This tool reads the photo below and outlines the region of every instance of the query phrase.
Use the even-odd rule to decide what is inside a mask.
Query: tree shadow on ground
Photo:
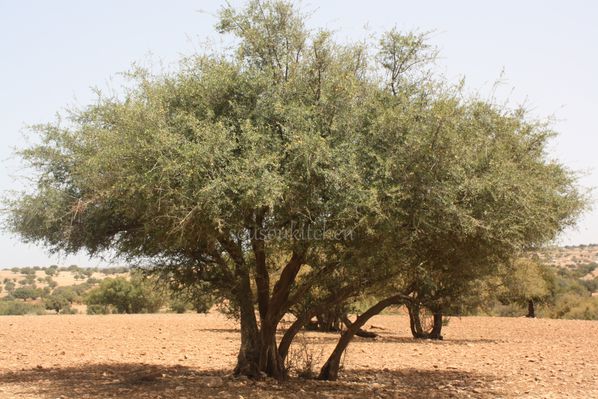
[[[449,338],[441,340],[421,339],[416,339],[412,337],[391,335],[389,334],[379,333],[377,337],[373,338],[355,337],[352,342],[391,343],[416,344],[423,343],[443,345],[464,345],[487,344],[494,344],[501,343],[501,340],[479,338],[463,339],[457,339]],[[317,335],[309,335],[305,334],[299,336],[298,340],[311,344],[336,344],[340,336],[340,332],[334,332],[326,333],[318,332]]]
[[[122,398],[133,399],[148,398],[159,399],[210,398],[310,398],[452,398],[465,397],[488,398],[499,396],[500,392],[496,390],[497,381],[490,375],[453,370],[423,370],[413,369],[391,370],[350,370],[342,374],[340,381],[331,382],[293,378],[281,383],[271,380],[253,381],[228,375],[229,370],[214,370],[202,371],[180,366],[166,366],[135,363],[103,364],[90,364],[68,367],[26,369],[0,373],[0,383],[3,393],[11,397],[55,398]]]

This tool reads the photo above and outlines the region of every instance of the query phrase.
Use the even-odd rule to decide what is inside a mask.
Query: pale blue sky
[[[440,70],[453,80],[465,75],[468,87],[488,96],[494,83],[504,69],[506,82],[497,93],[499,99],[510,98],[514,104],[525,102],[537,116],[554,115],[558,120],[554,127],[561,133],[551,147],[552,155],[572,168],[587,172],[581,182],[586,188],[598,186],[598,101],[598,1],[524,1],[516,0],[488,2],[474,1],[306,1],[302,4],[313,13],[310,26],[334,29],[341,40],[364,37],[366,25],[370,32],[379,32],[395,26],[402,30],[435,30],[431,41],[441,49]],[[64,106],[87,103],[94,98],[90,86],[107,87],[112,76],[126,69],[135,61],[147,64],[149,54],[168,65],[174,63],[180,56],[201,48],[203,40],[208,36],[217,40],[214,15],[223,1],[190,1],[106,0],[98,1],[56,0],[52,1],[0,0],[0,162],[0,192],[19,187],[13,177],[19,175],[18,164],[11,156],[12,148],[23,146],[22,128],[27,124],[50,121]],[[82,255],[68,258],[49,257],[43,249],[24,245],[6,233],[0,233],[0,267],[64,263],[95,266],[101,262]],[[575,231],[568,232],[560,240],[561,244],[598,243],[598,210],[586,214]]]

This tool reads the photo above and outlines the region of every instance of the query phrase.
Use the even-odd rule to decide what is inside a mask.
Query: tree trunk
[[[419,312],[420,310],[419,305],[415,304],[408,304],[407,307],[409,315],[410,323],[410,327],[412,335],[415,339],[423,338],[423,334],[424,334],[422,326]]]
[[[348,299],[354,291],[354,286],[348,285],[337,291],[332,295],[323,300],[318,306],[314,306],[311,310],[301,315],[297,316],[297,318],[288,329],[283,336],[279,345],[279,353],[283,361],[286,359],[290,346],[296,335],[304,326],[306,326],[314,315],[321,313],[327,308],[338,305]]]
[[[239,298],[240,312],[241,343],[236,366],[234,370],[234,375],[244,375],[251,378],[256,378],[260,376],[260,369],[259,365],[261,344],[260,336],[258,333],[257,323],[251,296],[244,298]]]
[[[435,312],[433,316],[434,317],[433,326],[433,327],[429,335],[429,339],[442,340],[443,338],[441,334],[443,322],[443,317],[442,312]]]
[[[303,263],[303,256],[293,251],[291,258],[282,271],[279,279],[275,285],[270,299],[267,306],[267,311],[264,317],[261,318],[260,337],[262,346],[260,351],[259,370],[276,379],[281,380],[286,377],[283,358],[280,356],[276,339],[276,329],[281,319],[288,310],[291,305],[288,300],[291,287]]]
[[[412,335],[415,339],[429,339],[442,340],[443,338],[441,334],[442,326],[442,319],[443,317],[442,312],[438,311],[434,312],[433,317],[433,324],[432,328],[429,332],[424,330],[421,319],[420,314],[420,306],[417,304],[409,304],[407,307],[409,313],[410,323],[410,327]]]
[[[378,314],[388,306],[403,302],[407,298],[403,295],[395,295],[379,302],[370,308],[356,319],[346,331],[341,336],[335,348],[322,368],[318,377],[321,380],[337,380],[342,355],[348,346],[356,332],[372,317]]]
[[[309,317],[304,316],[296,319],[291,325],[284,334],[280,342],[278,349],[279,355],[284,363],[289,351],[290,346],[294,339],[296,335],[307,322]]]
[[[366,331],[361,328],[360,328],[356,331],[355,335],[359,337],[366,338],[375,338],[378,336],[375,332]],[[344,315],[342,318],[343,323],[344,323],[347,328],[350,328],[353,323],[352,323],[348,317],[348,315]]]
[[[340,331],[340,327],[341,321],[339,314],[334,310],[329,310],[331,311],[326,311],[321,313],[316,316],[317,321],[316,330],[322,332],[336,332]]]
[[[269,282],[265,260],[263,241],[254,240],[253,244],[256,258],[256,284],[258,288],[258,304],[260,315],[260,326],[258,330],[250,279],[249,270],[246,264],[240,244],[223,235],[219,240],[235,263],[235,278],[237,282],[234,292],[240,308],[241,334],[241,344],[234,375],[245,375],[252,378],[259,378],[263,373],[279,380],[285,377],[283,361],[279,354],[276,339],[276,328],[280,320],[291,304],[288,300],[291,287],[303,263],[303,253],[298,253],[294,251],[289,261],[282,271],[270,298],[268,298]]]
[[[276,324],[270,323],[261,326],[261,348],[259,360],[259,365],[260,371],[273,378],[279,380],[283,380],[286,376],[284,366],[284,362],[281,356],[280,356],[276,340]]]
[[[535,310],[534,301],[532,300],[528,300],[528,313],[526,316],[526,317],[531,318],[535,318]]]

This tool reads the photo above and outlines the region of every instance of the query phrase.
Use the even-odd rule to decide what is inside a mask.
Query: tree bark
[[[239,278],[239,284],[236,290],[236,294],[240,309],[241,344],[237,360],[237,364],[234,370],[234,375],[244,375],[252,378],[256,378],[260,377],[260,359],[261,339],[258,330],[248,273],[238,268],[236,273]]]
[[[288,310],[289,303],[288,298],[293,283],[303,263],[303,257],[299,254],[294,252],[289,261],[282,271],[279,279],[275,285],[271,296],[267,304],[267,310],[261,318],[260,331],[259,370],[269,376],[282,381],[286,376],[284,365],[284,359],[280,355],[276,339],[276,330],[281,318]]]
[[[338,305],[340,303],[345,301],[351,297],[351,295],[355,293],[355,287],[351,285],[347,285],[334,293],[334,294],[321,301],[319,305],[315,306],[307,312],[297,317],[295,321],[287,330],[280,341],[279,348],[279,353],[283,361],[286,359],[290,346],[296,335],[315,315],[322,312],[327,308]]]
[[[318,377],[321,380],[337,380],[342,355],[348,346],[357,331],[372,317],[378,314],[388,306],[401,303],[408,299],[405,295],[400,294],[385,299],[379,302],[360,315],[356,320],[341,336],[335,348],[322,368]]]
[[[535,310],[534,301],[532,300],[528,300],[528,313],[526,316],[526,317],[531,318],[535,318]]]
[[[420,315],[420,306],[414,303],[407,305],[410,321],[410,327],[412,335],[415,339],[429,339],[442,340],[443,338],[441,334],[442,328],[442,321],[443,317],[442,312],[438,311],[434,312],[433,317],[433,324],[432,328],[429,332],[424,330],[421,320]]]
[[[273,378],[278,380],[282,380],[286,377],[283,360],[279,353],[276,338],[276,324],[261,325],[261,349],[259,359],[259,367],[260,371]]]
[[[270,283],[268,270],[266,262],[266,252],[264,239],[261,237],[263,225],[263,221],[266,210],[265,208],[256,211],[255,222],[255,226],[250,227],[250,232],[252,248],[255,258],[256,267],[255,270],[255,281],[257,290],[258,310],[260,315],[260,319],[263,321],[268,311],[268,306],[270,291]]]
[[[443,316],[441,312],[435,312],[433,316],[434,320],[433,322],[433,326],[432,330],[429,335],[428,339],[442,340],[443,338],[441,334],[443,322]]]
[[[378,336],[375,332],[366,331],[361,328],[360,328],[356,331],[355,335],[359,337],[366,338],[374,338]],[[353,324],[348,317],[348,315],[343,315],[342,320],[346,327],[349,328]]]
[[[296,319],[287,330],[284,334],[279,344],[278,351],[282,361],[284,362],[289,352],[290,346],[294,339],[296,335],[301,329],[309,320],[312,317],[307,317],[306,315]]]
[[[416,304],[408,304],[407,306],[410,322],[410,328],[413,338],[423,338],[423,330],[419,313],[419,306]]]

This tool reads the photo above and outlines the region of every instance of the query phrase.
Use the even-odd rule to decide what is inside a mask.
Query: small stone
[[[219,377],[206,377],[205,379],[204,377],[205,385],[208,387],[218,387],[223,385],[223,379]]]

